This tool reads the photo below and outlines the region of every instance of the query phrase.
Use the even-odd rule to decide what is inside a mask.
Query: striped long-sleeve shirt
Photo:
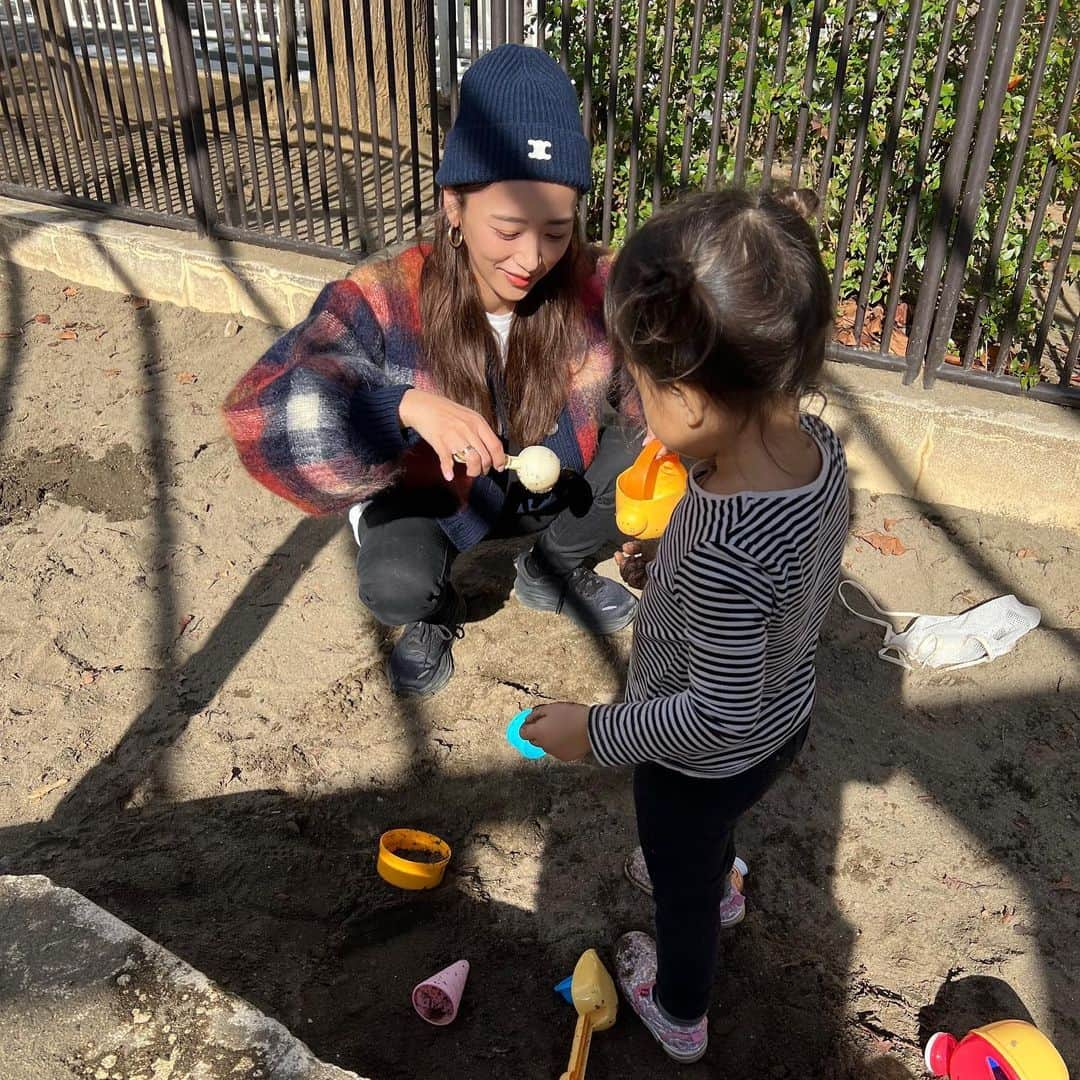
[[[638,613],[625,703],[590,708],[589,735],[595,757],[608,766],[652,761],[695,777],[725,777],[747,770],[771,754],[809,718],[815,698],[815,657],[821,626],[837,586],[848,523],[847,469],[843,448],[833,431],[822,420],[804,415],[802,424],[821,449],[822,467],[816,479],[802,488],[721,496],[704,491],[691,475],[686,497],[680,503],[661,542]]]

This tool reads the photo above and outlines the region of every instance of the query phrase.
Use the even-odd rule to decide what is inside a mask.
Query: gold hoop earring
[[[448,236],[450,244],[454,249],[458,249],[462,246],[463,240],[463,234],[460,225],[451,225],[448,230]]]

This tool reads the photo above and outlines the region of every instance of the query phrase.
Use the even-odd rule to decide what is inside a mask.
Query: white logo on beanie
[[[549,140],[530,139],[527,140],[532,148],[528,156],[530,159],[539,160],[552,160],[551,154],[548,151],[552,144]]]

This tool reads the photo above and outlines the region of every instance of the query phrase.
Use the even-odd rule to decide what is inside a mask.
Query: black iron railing
[[[853,0],[819,0],[803,5],[726,0],[565,0],[561,3],[477,0],[0,0],[0,193],[99,210],[129,219],[355,260],[367,252],[419,236],[434,205],[440,142],[457,111],[460,74],[482,52],[509,39],[540,44],[557,56],[580,87],[586,133],[594,145],[595,182],[582,222],[595,239],[616,244],[655,208],[682,190],[725,182],[810,184],[822,198],[821,235],[831,266],[840,319],[833,356],[898,371],[906,381],[960,380],[1068,404],[1080,401],[1076,238],[1080,213],[1080,134],[1076,102],[1080,77],[1080,19],[1063,0],[906,0],[869,9]]]
[[[0,0],[0,189],[8,194],[104,210],[119,217],[189,229],[224,239],[239,239],[351,258],[415,235],[434,201],[433,166],[439,141],[435,6],[422,0],[200,0],[144,0],[123,6],[91,0]]]
[[[1079,10],[1059,0],[908,0],[869,6],[853,0],[818,0],[805,4],[725,0],[569,0],[540,14],[547,45],[562,60],[582,90],[586,129],[593,144],[597,184],[585,210],[588,234],[614,244],[677,192],[725,182],[811,186],[821,198],[820,231],[838,306],[838,336],[832,355],[900,372],[904,381],[958,380],[1067,404],[1080,403],[1078,311],[1080,307],[1080,256],[1076,243],[1080,207]]]

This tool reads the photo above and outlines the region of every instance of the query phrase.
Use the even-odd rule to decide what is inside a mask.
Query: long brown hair
[[[586,343],[581,291],[589,270],[590,256],[574,228],[567,252],[517,305],[508,340],[505,372],[498,378],[501,361],[497,342],[485,313],[464,244],[456,248],[449,241],[449,223],[443,210],[436,215],[431,251],[422,270],[420,300],[422,341],[428,366],[438,391],[449,399],[477,411],[498,431],[498,422],[490,383],[502,384],[508,437],[524,446],[542,441],[552,428],[566,401],[571,375],[584,358]],[[462,197],[478,188],[463,188]]]

